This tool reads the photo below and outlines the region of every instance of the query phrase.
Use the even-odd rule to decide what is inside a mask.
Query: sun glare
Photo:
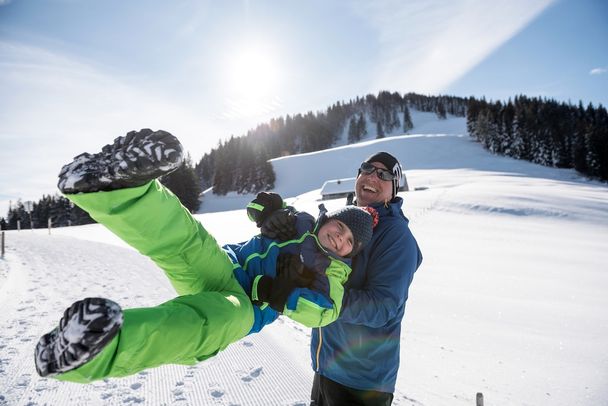
[[[252,116],[267,111],[271,105],[275,103],[277,95],[279,80],[279,69],[275,55],[267,49],[260,47],[249,47],[236,53],[230,57],[226,71],[227,75],[227,89],[230,96],[230,103],[233,107],[238,106],[238,111],[232,112],[237,115]]]

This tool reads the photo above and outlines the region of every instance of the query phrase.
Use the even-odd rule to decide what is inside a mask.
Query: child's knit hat
[[[376,210],[370,207],[347,206],[326,214],[326,220],[334,219],[341,221],[349,228],[353,235],[353,248],[351,252],[347,257],[353,257],[368,244],[372,237],[373,229],[378,222],[378,214]]]

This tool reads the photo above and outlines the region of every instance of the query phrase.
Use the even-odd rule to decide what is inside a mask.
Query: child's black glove
[[[297,232],[296,229],[296,217],[292,208],[285,208],[283,209],[277,210],[270,214],[261,225],[261,233],[263,236],[281,241],[286,241],[295,237]]]
[[[258,228],[262,226],[262,225],[268,217],[270,215],[277,210],[282,209],[284,206],[283,200],[280,195],[270,192],[260,192],[247,206],[247,214],[251,221],[255,221]]]
[[[276,277],[272,278],[268,276],[261,276],[257,278],[252,289],[252,300],[254,304],[260,305],[267,302],[271,308],[281,313],[283,312],[287,300],[292,291],[297,287],[309,287],[312,283],[314,279],[314,273],[302,264],[298,255],[290,254],[280,254],[277,260]]]
[[[276,272],[277,276],[285,277],[294,282],[297,287],[310,287],[314,279],[315,273],[302,263],[299,255],[283,253],[279,255],[277,259]]]

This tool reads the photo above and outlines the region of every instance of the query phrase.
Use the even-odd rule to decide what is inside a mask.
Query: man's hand
[[[283,201],[280,195],[270,192],[260,192],[247,206],[247,213],[250,220],[255,221],[258,228],[262,226],[266,219],[274,212],[284,207]]]
[[[296,220],[295,213],[289,207],[284,209],[276,210],[267,217],[261,224],[261,233],[263,236],[281,241],[286,241],[295,237],[296,233]]]
[[[314,275],[313,271],[307,269],[301,262],[298,255],[288,254],[280,254],[277,260],[276,277],[272,278],[267,276],[262,276],[257,278],[252,289],[252,302],[259,305],[265,302],[272,308],[278,312],[282,313],[285,307],[286,302],[289,296],[296,287],[309,287],[312,283],[314,279]]]

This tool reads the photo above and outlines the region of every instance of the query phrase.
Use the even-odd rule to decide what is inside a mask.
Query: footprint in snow
[[[220,398],[225,394],[224,391],[223,391],[219,389],[213,389],[210,391],[210,395],[215,398]]]
[[[183,391],[179,389],[175,389],[174,391],[173,389],[174,402],[178,402],[187,401],[186,396],[185,398],[184,393]]]
[[[34,387],[34,391],[37,392],[44,392],[48,390],[50,388],[43,383],[39,383],[38,385]]]
[[[141,388],[142,384],[140,383],[135,383],[129,386],[132,390],[136,390],[140,388]]]
[[[31,379],[29,374],[22,375],[24,376],[19,377],[16,383],[16,386],[21,387],[27,387],[29,384]]]
[[[137,404],[142,403],[146,400],[145,399],[140,397],[131,396],[129,397],[124,399],[123,402],[123,403],[128,404]]]
[[[261,367],[257,368],[255,368],[251,370],[245,375],[242,378],[241,376],[242,381],[246,382],[250,382],[251,381],[255,378],[259,377],[262,372],[263,368]]]
[[[112,398],[113,394],[109,392],[107,393],[102,393],[100,396],[100,397],[102,400],[106,400]]]
[[[248,347],[252,347],[254,344],[252,342],[248,341],[243,341],[242,344],[243,346]]]

